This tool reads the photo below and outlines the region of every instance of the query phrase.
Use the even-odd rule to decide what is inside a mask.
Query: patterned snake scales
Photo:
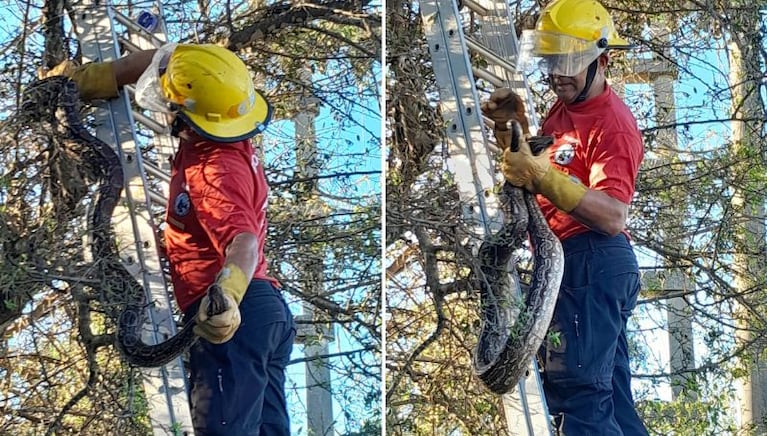
[[[490,391],[499,394],[509,393],[524,374],[545,338],[554,310],[563,274],[564,260],[561,244],[549,227],[533,195],[524,189],[515,187],[507,182],[503,185],[504,202],[503,206],[507,221],[499,231],[485,240],[479,250],[480,268],[484,276],[480,289],[481,295],[482,327],[473,360],[474,372]],[[534,249],[534,266],[529,287],[524,294],[524,303],[520,299],[521,285],[515,262],[509,273],[509,264],[515,250],[521,247],[527,234]],[[551,144],[551,137],[533,137],[528,140],[535,155],[539,153]],[[512,122],[512,150],[517,149],[522,133],[520,126],[517,122]]]
[[[193,331],[195,320],[186,323],[178,333],[160,344],[152,345],[144,343],[141,336],[141,330],[144,323],[147,304],[145,290],[123,265],[116,249],[117,245],[111,227],[111,219],[124,187],[124,175],[120,160],[116,152],[105,143],[94,136],[84,127],[78,109],[80,105],[78,90],[74,81],[62,76],[57,76],[44,79],[33,83],[25,89],[19,114],[23,120],[40,120],[45,116],[49,116],[63,140],[73,141],[81,145],[98,160],[90,163],[95,167],[99,182],[88,221],[88,228],[91,238],[92,257],[101,265],[102,282],[106,289],[102,290],[106,296],[119,296],[119,301],[127,301],[119,314],[117,322],[117,346],[128,363],[141,367],[155,367],[164,365],[183,352],[195,342],[197,337]],[[209,316],[224,312],[225,304],[220,287],[212,286],[209,291],[210,300]]]

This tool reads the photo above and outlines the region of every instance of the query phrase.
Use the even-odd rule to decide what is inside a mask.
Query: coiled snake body
[[[125,302],[121,307],[117,320],[116,345],[128,363],[142,367],[157,367],[168,363],[194,343],[197,338],[193,330],[195,320],[188,321],[176,335],[156,345],[150,345],[143,342],[141,334],[147,302],[144,289],[123,265],[116,249],[117,244],[111,229],[111,219],[124,187],[124,173],[117,153],[105,143],[91,134],[83,125],[78,108],[80,103],[77,85],[67,77],[55,76],[35,82],[25,89],[19,114],[22,120],[32,122],[48,115],[52,124],[57,126],[57,134],[80,145],[95,162],[89,162],[95,177],[99,182],[88,219],[92,257],[99,264],[105,289],[101,290],[107,298]],[[211,302],[209,314],[221,313],[225,305],[220,288],[213,286],[209,291]]]
[[[479,250],[480,268],[484,276],[480,286],[482,317],[482,327],[473,358],[474,372],[490,391],[500,394],[510,392],[522,376],[545,338],[553,313],[563,274],[564,260],[561,244],[549,227],[533,195],[506,182],[503,187],[505,216],[507,221],[499,231],[485,240]],[[534,250],[531,282],[521,301],[519,296],[522,288],[515,264],[509,272],[509,264],[516,249],[521,248],[527,234]],[[529,140],[533,153],[538,154],[550,144],[550,137],[534,137]],[[519,142],[521,131],[518,123],[513,123],[512,151]]]

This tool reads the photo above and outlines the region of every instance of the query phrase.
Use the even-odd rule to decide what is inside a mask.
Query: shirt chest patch
[[[191,210],[191,203],[189,195],[187,192],[182,192],[177,194],[173,202],[173,211],[176,216],[183,217],[188,215]]]
[[[573,160],[575,156],[575,150],[576,144],[572,142],[568,142],[561,145],[554,151],[553,156],[553,162],[557,164],[562,166],[566,166],[570,164]]]

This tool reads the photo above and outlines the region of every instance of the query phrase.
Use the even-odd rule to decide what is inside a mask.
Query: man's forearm
[[[579,203],[570,213],[571,216],[580,222],[594,230],[607,235],[614,236],[620,233],[625,227],[628,214],[628,205],[614,198],[603,192],[589,189]]]
[[[151,62],[152,58],[157,49],[150,49],[129,54],[113,62],[114,73],[116,81],[118,87],[136,83]]]
[[[258,238],[253,233],[241,233],[234,237],[232,241],[227,248],[224,264],[233,264],[237,266],[242,270],[246,277],[252,277],[255,271],[258,260]]]

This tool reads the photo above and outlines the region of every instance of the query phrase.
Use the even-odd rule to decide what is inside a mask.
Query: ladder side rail
[[[136,253],[140,266],[145,289],[150,291],[147,296],[150,306],[150,317],[167,318],[166,314],[158,314],[161,310],[156,310],[157,296],[167,297],[169,293],[167,285],[162,275],[156,275],[157,267],[148,267],[148,263],[155,263],[156,246],[152,246],[150,241],[155,241],[156,229],[152,214],[151,192],[149,188],[149,181],[143,163],[144,157],[137,142],[136,121],[133,117],[133,112],[129,96],[126,90],[122,90],[120,98],[106,102],[110,110],[108,122],[116,137],[127,182],[125,192],[126,202],[130,211],[137,248]],[[167,327],[169,332],[161,334],[156,328],[152,328],[154,344],[160,342],[176,333],[176,325],[169,307],[168,311],[172,322]],[[110,15],[112,39],[118,41],[113,19]],[[160,287],[162,292],[157,295],[154,291]],[[151,231],[148,236],[144,234],[147,229]],[[113,8],[108,8],[108,15],[112,12]],[[115,46],[116,57],[120,55]]]
[[[447,127],[448,151],[448,165],[451,169],[464,207],[466,221],[475,225],[476,239],[474,248],[478,249],[481,239],[492,230],[498,230],[503,222],[497,197],[484,194],[496,184],[494,158],[488,153],[478,98],[473,90],[476,86],[469,61],[465,55],[466,51],[456,5],[450,0],[421,2],[421,13],[440,95],[440,104]]]
[[[140,153],[131,153],[123,148],[123,166],[126,177],[130,177],[133,182],[127,185],[124,193],[127,205],[115,228],[124,228],[122,234],[127,235],[127,224],[133,227],[135,242],[120,249],[122,258],[127,254],[128,263],[126,266],[136,278],[141,280],[148,297],[147,319],[142,329],[142,338],[148,343],[159,343],[176,333],[176,323],[169,301],[169,295],[158,259],[150,252],[156,249],[151,241],[155,241],[155,230],[148,207],[143,203],[152,199],[145,195],[144,186],[136,182],[136,177],[141,175],[138,165]],[[153,430],[155,435],[167,434],[177,423],[183,426],[186,421],[191,432],[191,415],[188,410],[187,388],[181,358],[178,357],[163,367],[142,369],[145,394],[149,403]],[[111,116],[108,121],[113,129],[118,130],[131,121],[129,116],[113,117],[116,110],[115,105],[109,105]],[[122,99],[113,103],[129,105],[127,97],[124,93]],[[137,258],[131,262],[131,254],[135,254]],[[183,415],[188,415],[190,419],[184,420]],[[166,423],[170,423],[170,427],[165,427]]]
[[[149,343],[158,343],[175,334],[177,330],[173,309],[173,298],[160,261],[158,225],[154,219],[157,211],[164,212],[168,189],[169,174],[162,170],[163,162],[152,162],[137,143],[137,125],[143,125],[153,133],[153,139],[160,144],[158,152],[173,150],[172,141],[169,134],[162,135],[156,132],[157,127],[163,127],[165,121],[160,114],[152,114],[148,117],[156,124],[138,123],[131,102],[129,89],[123,89],[119,108],[113,108],[112,115],[120,114],[124,119],[121,126],[115,126],[116,132],[125,132],[126,141],[119,141],[120,145],[129,143],[133,154],[133,165],[125,170],[130,169],[133,182],[128,191],[135,196],[130,216],[135,220],[140,220],[136,235],[145,250],[140,253],[142,267],[151,270],[151,282],[145,279],[145,289],[149,303],[147,320],[142,337]],[[169,432],[164,423],[171,422],[171,431],[192,435],[193,431],[188,395],[188,385],[181,356],[161,368],[144,369],[144,387],[150,406],[154,434],[158,436]],[[107,10],[111,24],[110,28],[116,49],[119,36],[116,31],[118,23],[124,25],[131,44],[123,46],[128,50],[154,48],[165,42],[164,23],[159,13],[154,16],[159,21],[156,31],[151,34],[111,6]],[[156,166],[165,177],[151,177],[154,173],[147,168]],[[150,185],[160,186],[163,192],[159,195]],[[165,127],[162,132],[170,132],[169,128]]]
[[[101,105],[95,110],[97,137],[115,146],[124,169],[126,185],[123,194],[123,198],[113,216],[115,231],[119,241],[120,256],[125,266],[147,291],[156,290],[167,297],[168,292],[162,271],[157,260],[154,227],[144,188],[146,180],[140,167],[141,157],[136,145],[136,135],[126,91],[122,91],[120,96]],[[144,389],[148,403],[154,435],[172,434],[179,430],[191,432],[191,417],[186,396],[186,387],[181,360],[177,359],[165,367],[144,372]],[[77,24],[85,58],[94,61],[114,61],[119,55],[113,21],[109,12],[110,8],[96,5],[92,1],[86,0],[74,6],[82,9],[82,13],[77,14]],[[150,306],[149,317],[154,321],[149,329],[144,328],[144,339],[151,343],[164,339],[175,331],[175,322],[169,307],[162,307],[156,303]]]

